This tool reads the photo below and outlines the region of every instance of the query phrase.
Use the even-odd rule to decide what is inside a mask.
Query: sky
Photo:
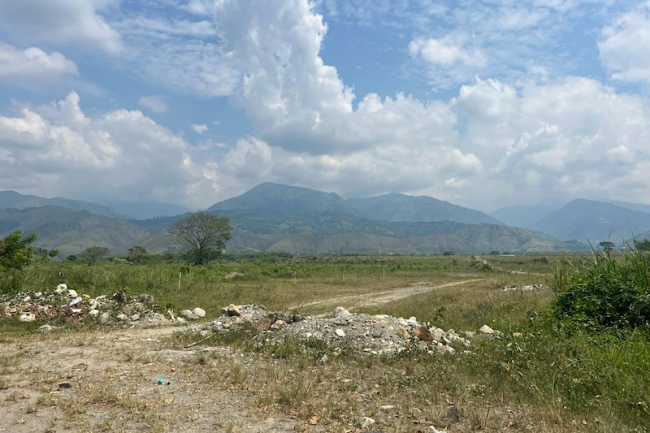
[[[565,201],[580,197],[650,203],[650,0],[0,0],[0,188],[31,194],[99,201],[151,200],[174,203],[197,209],[242,193],[260,183],[268,181],[337,192],[345,198],[394,192],[426,195],[487,211],[510,205]]]

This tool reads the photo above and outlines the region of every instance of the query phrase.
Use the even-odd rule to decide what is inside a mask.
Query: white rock
[[[389,411],[395,409],[395,406],[391,405],[385,405],[380,407],[380,410],[387,411]]]
[[[23,300],[22,302],[24,303],[28,303],[31,299],[31,297],[30,296],[26,296]]]
[[[125,321],[128,319],[127,315],[125,314],[120,314],[116,316],[118,320]]]
[[[70,311],[74,314],[80,314],[82,311],[82,309],[71,309]]]
[[[198,318],[197,317],[192,311],[188,310],[182,310],[180,313],[181,315],[187,319],[193,320]]]
[[[414,327],[418,326],[418,323],[416,317],[411,316],[406,322],[407,325],[410,326]]]
[[[346,309],[343,307],[339,306],[338,308],[337,306],[333,312],[333,318],[336,318],[350,315],[350,312]]]
[[[98,324],[103,325],[108,324],[110,321],[111,317],[111,313],[109,312],[105,312],[100,315],[99,315],[97,320]],[[92,310],[95,311],[97,310]]]
[[[51,332],[54,328],[53,326],[49,325],[44,325],[40,327],[39,326],[39,331],[42,332]]]
[[[483,325],[480,329],[479,331],[483,334],[488,335],[492,335],[496,332],[493,329],[486,325]]]
[[[130,320],[133,321],[138,321],[140,318],[140,314],[137,314],[137,313],[130,316]]]
[[[36,320],[36,316],[32,313],[21,313],[21,315],[19,317],[19,321],[24,322],[32,322]]]
[[[65,284],[59,284],[55,290],[55,293],[60,294],[66,291],[67,289],[67,285]]]
[[[367,417],[363,417],[359,419],[358,425],[360,428],[365,429],[369,427],[374,424],[375,424],[375,420],[371,418]]]
[[[346,336],[346,334],[341,328],[335,330],[335,333],[337,336],[342,338]]]
[[[204,318],[206,315],[206,311],[201,308],[197,307],[193,309],[192,312],[196,317],[200,318]]]
[[[176,321],[179,324],[184,324],[188,322],[183,318],[179,317],[178,317],[177,316]]]
[[[447,336],[445,332],[441,329],[440,328],[432,327],[430,330],[433,340],[437,342],[442,342]]]
[[[98,316],[100,312],[98,311],[100,310],[92,309],[94,310],[90,310],[88,314],[93,317],[94,317]]]
[[[241,316],[242,312],[240,307],[233,304],[228,305],[230,306],[224,307],[221,311],[222,315],[231,316]]]
[[[448,433],[445,431],[436,429],[434,426],[430,426],[430,433]]]
[[[283,328],[287,324],[285,321],[281,320],[278,320],[272,324],[270,328],[272,330],[278,330]]]
[[[78,296],[77,292],[76,291],[71,289],[71,290],[68,291],[68,296],[72,298],[77,298]]]

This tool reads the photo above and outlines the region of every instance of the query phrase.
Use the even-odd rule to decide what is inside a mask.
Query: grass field
[[[568,329],[549,315],[555,295],[551,289],[528,292],[503,292],[506,285],[544,284],[552,288],[558,267],[582,267],[586,257],[552,255],[505,257],[343,257],[246,259],[190,268],[179,264],[134,265],[103,263],[93,266],[56,262],[32,266],[24,277],[24,290],[48,290],[63,282],[76,291],[94,296],[122,290],[152,294],[158,303],[173,305],[176,309],[202,307],[213,318],[225,304],[259,303],[273,310],[293,310],[306,314],[326,314],[340,304],[359,312],[417,318],[446,329],[474,331],[486,324],[505,333],[504,339],[477,343],[471,355],[437,356],[408,353],[391,359],[353,356],[330,356],[331,361],[323,365],[315,355],[305,355],[294,341],[272,349],[254,347],[246,336],[236,334],[209,342],[217,348],[225,346],[245,356],[239,358],[208,351],[199,353],[189,361],[192,378],[183,379],[203,381],[203,392],[240,394],[259,413],[291,416],[299,425],[298,431],[356,431],[359,417],[370,417],[377,422],[372,428],[386,432],[427,432],[430,424],[450,432],[489,431],[553,431],[644,432],[650,424],[650,345],[644,333],[595,333],[576,327]],[[0,320],[0,340],[10,345],[56,343],[65,333],[42,336],[31,326]],[[120,352],[131,365],[157,365],[152,359],[167,350],[181,350],[190,337],[181,335],[160,341],[156,347]],[[95,404],[119,413],[141,416],[148,406],[128,409],[115,395],[105,401],[99,395]],[[150,422],[145,430],[174,431],[185,422],[180,409],[176,415]],[[0,377],[7,387],[19,365],[4,355]],[[229,272],[242,272],[242,278],[223,279]],[[98,331],[89,331],[78,338],[92,340]],[[222,431],[238,431],[237,422]],[[113,426],[105,431],[122,431]],[[100,392],[89,387],[87,393]]]

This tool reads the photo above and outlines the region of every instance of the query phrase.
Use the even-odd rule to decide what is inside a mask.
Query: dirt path
[[[407,287],[403,287],[379,292],[365,294],[333,297],[294,306],[295,309],[329,305],[334,306],[342,306],[350,310],[355,308],[384,305],[406,298],[417,295],[422,294],[438,289],[458,286],[484,280],[486,278],[478,278],[469,280],[462,281],[433,286],[428,282],[419,282]]]
[[[11,341],[3,340],[0,345],[0,432],[22,433],[33,432],[132,432],[141,431],[164,432],[294,432],[295,423],[285,415],[271,416],[257,409],[258,405],[251,395],[228,387],[229,368],[235,362],[246,365],[255,361],[256,366],[264,362],[254,357],[245,357],[227,348],[220,347],[197,351],[170,350],[160,341],[181,328],[165,327],[152,329],[127,329],[81,333],[65,332],[24,337]],[[168,380],[170,385],[155,385],[158,377]]]

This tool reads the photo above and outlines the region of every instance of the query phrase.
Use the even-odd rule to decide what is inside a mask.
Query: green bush
[[[37,235],[33,234],[23,237],[22,231],[16,231],[5,237],[4,239],[0,238],[0,293],[15,292],[20,289],[24,281],[22,270],[26,267],[33,261],[35,252],[32,244],[37,240]]]
[[[614,327],[622,329],[633,329],[650,325],[650,256],[638,250],[632,250],[623,254],[622,258],[606,253],[594,252],[592,260],[579,270],[574,270],[568,275],[556,274],[555,288],[558,293],[553,309],[559,318],[581,323],[589,327]]]

